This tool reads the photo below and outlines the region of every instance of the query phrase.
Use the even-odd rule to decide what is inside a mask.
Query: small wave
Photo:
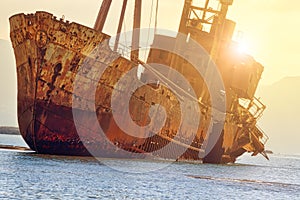
[[[300,155],[298,154],[274,154],[274,157],[284,158],[287,159],[291,159],[300,160]]]
[[[285,183],[277,182],[273,182],[257,180],[243,179],[239,179],[225,178],[221,178],[206,176],[201,176],[187,175],[187,177],[198,179],[208,180],[221,181],[233,182],[244,183],[260,184],[265,185],[275,185],[283,187],[293,186],[300,187],[300,185],[298,184]]]

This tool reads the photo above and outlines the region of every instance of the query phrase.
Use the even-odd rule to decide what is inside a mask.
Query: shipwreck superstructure
[[[218,68],[224,84],[226,103],[225,118],[221,133],[212,150],[203,158],[198,157],[208,137],[208,132],[215,129],[209,129],[212,111],[211,98],[206,81],[194,70],[192,65],[180,56],[159,49],[151,48],[147,60],[143,62],[139,60],[139,32],[133,32],[131,56],[129,58],[119,54],[119,40],[117,36],[114,48],[109,48],[108,43],[102,43],[110,38],[103,30],[112,0],[103,0],[102,4],[94,29],[78,24],[58,19],[48,12],[37,12],[33,14],[19,14],[10,18],[11,38],[16,59],[18,84],[18,121],[21,134],[31,149],[39,153],[70,155],[91,155],[91,151],[102,157],[123,157],[119,149],[132,153],[136,157],[142,157],[146,154],[166,158],[188,160],[202,160],[209,163],[223,163],[234,162],[236,158],[246,152],[251,152],[255,155],[260,153],[267,157],[264,150],[264,145],[268,138],[256,124],[266,107],[254,95],[264,67],[254,60],[251,56],[237,53],[233,48],[237,44],[231,40],[236,22],[226,19],[227,9],[233,2],[229,0],[219,0],[219,9],[211,9],[209,0],[205,1],[202,7],[194,6],[191,0],[185,0],[178,32],[185,35],[198,43],[207,51]],[[133,121],[140,127],[149,124],[149,112],[152,105],[159,104],[165,108],[167,117],[162,129],[153,135],[145,138],[126,134],[117,124],[113,115],[111,101],[112,95],[119,80],[136,65],[143,65],[147,68],[147,63],[158,63],[169,66],[183,75],[190,84],[195,92],[200,117],[196,133],[191,133],[188,128],[178,136],[181,118],[180,106],[175,94],[163,84],[148,84],[136,90],[129,101],[130,115]],[[90,107],[83,104],[73,104],[75,97],[77,102],[90,100],[77,93],[79,87],[89,93],[86,82],[96,85],[96,91],[94,107]],[[81,72],[79,76],[80,67],[86,63],[87,57],[91,72],[100,64],[108,66],[99,80],[95,80]],[[142,0],[135,0],[133,29],[140,28],[142,12]],[[180,48],[176,42],[176,37],[155,34],[153,44],[164,42],[175,48]],[[164,148],[167,144],[173,144],[174,148],[185,149],[179,157],[170,149],[161,154],[157,150]],[[121,34],[127,0],[124,0],[120,16],[120,20],[117,34]],[[81,114],[81,124],[75,124],[74,111]],[[140,81],[151,75],[152,71],[146,70],[141,74]],[[129,93],[125,84],[119,92],[120,99],[124,93]],[[106,135],[99,136],[96,129],[100,125]],[[163,79],[171,79],[174,74],[168,73]],[[98,123],[91,123],[96,112]],[[93,56],[94,48],[98,48],[98,54]]]

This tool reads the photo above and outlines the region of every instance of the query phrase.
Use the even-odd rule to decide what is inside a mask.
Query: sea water
[[[236,164],[218,165],[174,162],[167,165],[165,161],[126,160],[110,160],[110,164],[122,165],[128,172],[118,171],[95,159],[90,158],[43,155],[35,154],[31,152],[4,150],[0,150],[0,199],[173,199],[253,199],[300,199],[300,156],[294,155],[280,155],[276,154],[270,155],[270,162],[260,156],[252,157],[246,154],[238,159]],[[24,142],[20,136],[0,135],[0,144],[25,146]],[[154,167],[164,166],[161,169],[145,173],[138,173],[130,172],[131,166]]]

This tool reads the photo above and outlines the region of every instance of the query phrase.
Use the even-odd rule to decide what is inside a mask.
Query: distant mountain
[[[6,134],[15,135],[19,135],[20,133],[18,128],[16,127],[0,127],[0,134]]]
[[[271,85],[265,86],[261,86],[258,90],[257,96],[260,96],[263,102],[266,104],[267,108],[264,115],[260,121],[260,125],[264,130],[270,138],[267,148],[271,149],[276,153],[300,153],[300,77],[286,77],[275,83]]]
[[[17,91],[16,86],[17,82],[16,77],[16,71],[14,55],[12,47],[9,41],[3,40],[0,39],[0,126],[15,126],[17,125],[16,108],[16,99],[17,99],[16,95]]]

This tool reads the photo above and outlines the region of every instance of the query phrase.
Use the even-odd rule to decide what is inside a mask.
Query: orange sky
[[[275,82],[283,77],[300,75],[300,70],[298,56],[300,41],[299,37],[300,33],[300,8],[300,0],[289,0],[287,4],[285,0],[234,0],[234,4],[229,11],[229,17],[237,22],[237,26],[236,31],[242,31],[250,53],[260,62],[265,66],[265,71],[263,75],[262,83],[267,84]],[[4,39],[8,39],[9,32],[8,17],[16,13],[23,12],[34,12],[37,10],[43,10],[54,13],[57,16],[65,15],[66,19],[84,24],[88,26],[93,26],[98,10],[101,4],[101,0],[91,0],[87,1],[79,0],[42,0],[38,1],[34,0],[11,0],[9,1],[1,1],[0,10],[0,38]],[[159,27],[176,30],[178,26],[177,23],[171,23],[178,21],[182,7],[183,0],[160,0]],[[114,24],[118,16],[114,13],[119,13],[120,7],[122,0],[113,0],[113,3],[109,18],[110,24]],[[144,18],[148,18],[151,5],[151,0],[143,1],[144,7]],[[115,32],[116,27],[111,25],[106,27],[106,31],[112,34]],[[131,20],[131,15],[128,11],[126,20]],[[148,20],[144,20],[144,26],[148,25]],[[195,4],[204,0],[194,0]],[[130,4],[134,0],[128,0]]]
[[[299,59],[300,53],[299,49],[300,45],[300,0],[291,0],[287,1],[283,0],[236,0],[230,12],[230,16],[235,19],[238,23],[237,29],[243,31],[246,39],[247,39],[251,46],[251,54],[255,56],[255,58],[265,66],[265,70],[262,82],[265,83],[272,83],[285,76],[300,76],[300,63]]]

